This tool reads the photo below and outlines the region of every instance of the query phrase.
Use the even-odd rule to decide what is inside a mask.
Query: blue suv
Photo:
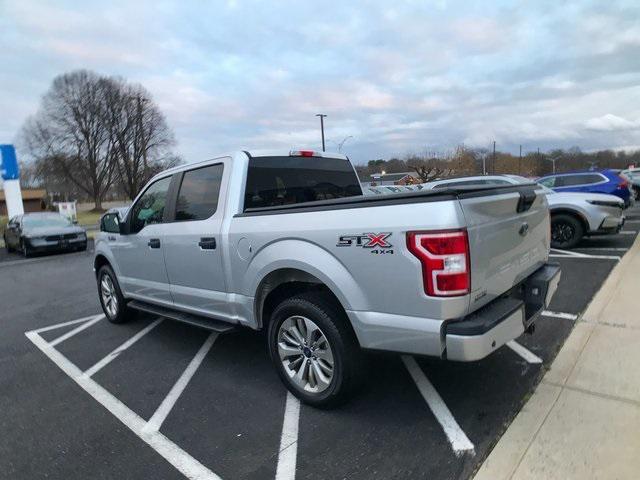
[[[632,196],[627,180],[615,171],[610,169],[600,170],[555,174],[542,177],[537,180],[537,182],[547,187],[559,192],[584,192],[610,194],[621,198],[625,203],[625,208],[630,205]]]

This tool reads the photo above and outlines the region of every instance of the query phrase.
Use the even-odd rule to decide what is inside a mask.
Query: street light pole
[[[321,128],[322,144],[322,150],[324,153],[325,149],[325,145],[324,126],[324,117],[328,116],[325,114],[316,114],[317,117],[320,117]]]

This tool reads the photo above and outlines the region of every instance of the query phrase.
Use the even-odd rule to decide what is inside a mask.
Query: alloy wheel
[[[279,356],[285,371],[293,382],[300,388],[308,392],[319,393],[327,389],[331,383],[334,372],[334,360],[332,350],[327,338],[320,328],[311,320],[302,316],[291,316],[284,320],[278,330],[277,345]]]
[[[565,223],[557,223],[553,225],[552,232],[552,239],[556,242],[561,243],[565,243],[571,240],[575,234],[573,227],[569,224]]]
[[[103,303],[105,309],[110,318],[116,318],[118,311],[118,300],[116,292],[115,287],[111,278],[108,274],[102,276],[100,287],[101,292],[101,296]]]

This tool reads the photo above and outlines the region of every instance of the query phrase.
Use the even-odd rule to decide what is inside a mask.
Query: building
[[[22,194],[24,213],[44,211],[46,209],[47,193],[45,189],[22,189]],[[7,208],[4,191],[0,188],[0,216],[7,216]]]
[[[368,186],[391,185],[409,185],[422,183],[419,176],[416,172],[387,173],[383,172],[370,175],[371,180],[368,182]]]

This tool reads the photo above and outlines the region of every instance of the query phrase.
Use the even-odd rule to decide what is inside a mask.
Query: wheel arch
[[[588,221],[585,215],[580,211],[564,207],[559,208],[550,210],[551,220],[553,220],[553,216],[562,214],[571,216],[579,220],[581,224],[584,229],[584,233],[586,234],[592,230]]]

